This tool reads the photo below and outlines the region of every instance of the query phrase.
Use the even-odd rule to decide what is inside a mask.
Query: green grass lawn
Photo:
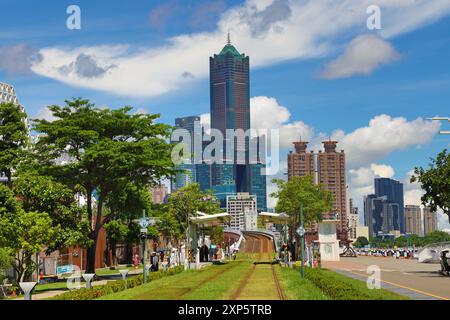
[[[66,281],[63,281],[59,282],[44,284],[39,284],[35,287],[34,292],[35,293],[41,293],[46,291],[59,290],[68,290]]]
[[[223,264],[209,266],[199,270],[190,270],[168,277],[162,278],[134,288],[101,297],[100,300],[222,300],[230,299],[234,296],[238,299],[258,299],[269,300],[278,298],[273,279],[270,265],[257,265],[252,273],[253,261],[241,256],[235,261],[229,261]],[[286,299],[293,300],[396,300],[408,298],[386,290],[371,290],[367,288],[365,282],[342,275],[329,270],[323,269],[319,272],[315,270],[307,270],[307,277],[302,279],[298,270],[282,267],[278,265],[274,265],[275,270]],[[235,294],[246,276],[249,276],[248,280],[238,296]]]
[[[135,270],[134,266],[127,267],[123,266],[124,267],[117,267],[117,269],[114,269],[112,270],[108,268],[96,269],[95,273],[99,276],[112,275],[120,274],[119,270],[123,270],[127,269],[130,271]],[[142,270],[143,268],[142,264],[140,264],[137,270]]]
[[[241,268],[245,268],[245,264],[249,267],[250,262],[240,261],[231,261],[221,265],[212,265],[199,270],[189,270],[173,276],[156,280],[147,284],[131,289],[101,297],[101,300],[174,300],[184,299],[224,299],[224,295],[226,295],[236,283],[235,281],[230,281],[235,275],[240,273]]]
[[[329,300],[330,298],[326,295],[310,281],[304,278],[301,278],[300,273],[294,269],[277,266],[276,270],[279,280],[284,292],[286,300]]]

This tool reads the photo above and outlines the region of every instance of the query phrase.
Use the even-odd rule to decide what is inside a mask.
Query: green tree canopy
[[[36,156],[39,161],[39,170],[45,174],[53,176],[60,182],[74,189],[79,185],[87,201],[87,215],[88,221],[92,221],[89,237],[94,245],[88,247],[87,264],[87,272],[94,272],[97,237],[104,221],[103,208],[110,194],[116,190],[118,186],[125,186],[130,183],[140,186],[157,184],[162,178],[172,176],[174,172],[171,156],[172,147],[168,142],[171,126],[155,122],[160,115],[142,114],[130,114],[132,107],[126,107],[115,110],[111,110],[107,108],[97,108],[87,100],[79,99],[67,101],[65,106],[48,106],[56,120],[51,122],[46,120],[35,120],[34,129],[42,135],[36,146]],[[63,156],[69,157],[67,162],[57,161]],[[94,201],[94,191],[96,196]]]
[[[355,247],[364,247],[368,245],[369,244],[369,240],[365,237],[363,236],[361,236],[357,238],[354,244]]]
[[[303,208],[305,223],[309,224],[323,220],[322,219],[322,213],[330,212],[332,209],[333,196],[329,191],[325,190],[319,185],[314,184],[312,176],[306,176],[302,177],[294,177],[288,181],[274,179],[273,181],[277,186],[277,191],[270,195],[278,199],[276,207],[276,212],[284,212],[290,215],[297,214],[299,213],[301,208]]]
[[[418,181],[425,193],[421,198],[423,205],[430,207],[434,211],[438,211],[438,208],[442,209],[446,215],[448,215],[450,222],[450,153],[447,153],[447,150],[444,150],[440,153],[439,153],[436,159],[431,159],[428,170],[421,167],[416,167],[414,171],[415,175],[411,177],[411,182],[415,182]]]
[[[33,255],[40,252],[49,246],[52,246],[56,235],[60,232],[60,229],[52,226],[52,221],[47,213],[31,212],[26,212],[19,207],[18,203],[11,206],[10,204],[16,201],[11,191],[4,190],[7,188],[0,185],[0,194],[7,196],[0,199],[0,212],[3,212],[0,216],[0,247],[6,249],[14,258],[14,262],[13,266],[17,276],[16,281],[18,282],[28,278],[36,268],[31,259]]]
[[[35,212],[48,213],[52,221],[52,227],[61,229],[60,230],[53,242],[53,246],[47,248],[49,252],[69,246],[74,245],[86,245],[88,242],[88,231],[89,227],[87,221],[83,220],[84,212],[78,205],[75,198],[75,193],[65,185],[56,181],[50,177],[36,175],[33,173],[20,173],[18,178],[15,183],[14,192],[19,199],[23,208],[26,212]]]
[[[12,188],[12,174],[19,164],[21,159],[24,155],[28,141],[28,129],[26,123],[26,114],[20,106],[12,103],[1,103],[0,106],[0,173],[3,173],[7,178],[9,187]]]

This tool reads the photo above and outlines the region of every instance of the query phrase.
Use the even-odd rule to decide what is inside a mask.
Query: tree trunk
[[[12,190],[13,188],[12,179],[12,175],[11,170],[6,170],[5,175],[6,173],[7,179],[7,184],[8,188]]]
[[[96,257],[97,239],[98,233],[97,233],[94,230],[93,233],[96,233],[93,237],[91,237],[91,240],[95,241],[94,242],[91,246],[87,248],[86,270],[86,273],[95,273],[95,263]]]
[[[116,246],[117,248],[116,243],[111,243],[111,250],[112,260],[112,264],[113,266],[117,266],[118,262],[117,264]]]

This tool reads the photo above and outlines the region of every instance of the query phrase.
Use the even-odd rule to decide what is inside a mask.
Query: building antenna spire
[[[228,32],[227,39],[227,45],[231,45],[231,39],[230,32]]]

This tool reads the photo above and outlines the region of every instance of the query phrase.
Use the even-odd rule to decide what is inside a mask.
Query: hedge
[[[326,269],[317,269],[305,268],[305,277],[309,280],[327,296],[334,300],[392,300],[405,299],[407,298],[383,289],[377,290],[371,290],[367,288],[365,283],[359,280],[349,278]],[[299,270],[299,266],[294,266],[295,269]]]
[[[108,281],[106,285],[95,286],[89,289],[83,288],[76,290],[69,291],[57,296],[47,299],[48,300],[92,300],[98,298],[102,296],[107,295],[125,290],[125,280],[118,280],[116,281]],[[180,273],[184,270],[184,266],[178,266],[165,271],[151,272],[148,277],[149,281],[153,281],[164,277],[174,275]],[[129,289],[143,284],[143,274],[137,276],[129,278],[127,281],[127,288]]]

